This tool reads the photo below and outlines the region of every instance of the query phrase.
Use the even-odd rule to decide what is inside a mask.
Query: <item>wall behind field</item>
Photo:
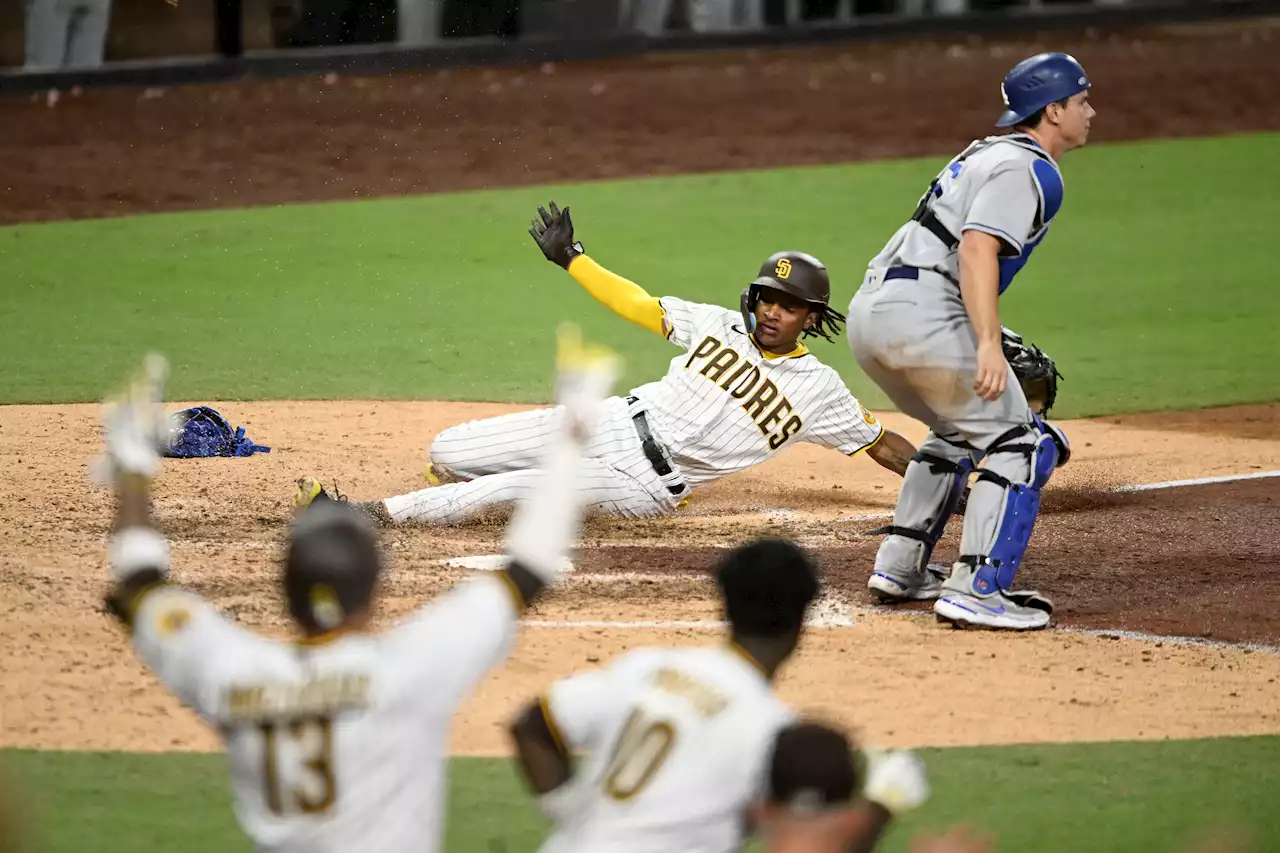
[[[175,7],[164,0],[114,0],[106,50],[106,61],[210,55],[214,54],[214,0],[180,0]],[[18,66],[23,62],[23,10],[26,0],[8,0],[0,3],[0,66]],[[245,50],[271,48],[271,8],[280,0],[244,0],[244,36]]]

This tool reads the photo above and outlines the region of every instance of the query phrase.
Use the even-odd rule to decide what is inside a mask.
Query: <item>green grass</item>
[[[931,802],[892,831],[884,850],[901,852],[916,831],[939,830],[960,820],[996,833],[1001,851],[1175,853],[1211,832],[1225,830],[1250,842],[1255,851],[1280,850],[1280,811],[1274,806],[1280,791],[1280,736],[1202,740],[924,750],[934,790]],[[221,755],[98,753],[13,751],[0,754],[7,773],[21,785],[35,829],[35,850],[119,853],[166,849],[194,853],[248,850],[230,811],[224,762]],[[452,853],[534,850],[545,828],[507,760],[459,759],[453,765],[447,848]]]
[[[562,319],[576,319],[591,336],[609,341],[629,359],[624,385],[655,379],[675,352],[668,345],[610,314],[540,255],[525,231],[534,207],[549,197],[572,204],[580,237],[595,257],[651,291],[730,305],[765,256],[782,247],[798,247],[823,257],[833,272],[836,305],[846,305],[868,261],[908,213],[939,162],[933,159],[380,200],[18,226],[0,229],[1,403],[98,400],[146,347],[161,347],[175,363],[170,396],[176,399],[333,398],[438,398],[535,402],[549,400],[553,328]],[[1271,328],[1280,312],[1280,289],[1273,283],[1274,227],[1280,213],[1280,134],[1086,148],[1066,159],[1067,202],[1052,234],[1002,303],[1005,321],[1058,359],[1066,376],[1057,413],[1063,416],[1280,399]],[[871,405],[882,406],[841,342],[816,348]]]

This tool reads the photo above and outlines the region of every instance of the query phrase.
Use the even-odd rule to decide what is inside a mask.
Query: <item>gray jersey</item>
[[[902,266],[934,270],[957,283],[959,279],[957,244],[964,231],[975,230],[991,234],[1002,240],[1000,293],[1004,291],[1044,236],[1063,199],[1063,183],[1055,161],[1027,135],[1016,134],[978,139],[947,165],[932,183],[914,218],[899,229],[869,265],[871,270]]]

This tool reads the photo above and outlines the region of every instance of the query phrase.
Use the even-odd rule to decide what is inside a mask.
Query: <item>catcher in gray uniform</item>
[[[891,526],[880,548],[868,586],[873,595],[888,601],[932,599],[938,620],[961,626],[1023,630],[1044,628],[1049,622],[1053,604],[1038,592],[1012,590],[1038,514],[1041,488],[1071,454],[1066,435],[1033,409],[1006,352],[1023,362],[1023,374],[1041,355],[1001,327],[997,303],[1046,234],[1063,201],[1064,187],[1057,161],[1066,151],[1085,145],[1094,110],[1088,102],[1090,83],[1082,67],[1069,55],[1047,52],[1022,61],[1006,75],[1002,88],[1007,110],[996,124],[1014,132],[975,141],[949,163],[931,183],[910,219],[874,258],[849,308],[848,338],[861,369],[905,412],[931,428],[906,473]],[[929,556],[976,466],[977,476],[966,503],[960,555],[949,573],[929,567]],[[1051,361],[1045,406],[1051,405],[1058,375]]]

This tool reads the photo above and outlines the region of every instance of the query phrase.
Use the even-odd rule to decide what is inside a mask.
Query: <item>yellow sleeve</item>
[[[604,268],[586,255],[578,255],[569,264],[568,271],[591,295],[607,307],[624,318],[663,337],[668,336],[664,326],[664,312],[657,297],[650,296],[642,287]]]

